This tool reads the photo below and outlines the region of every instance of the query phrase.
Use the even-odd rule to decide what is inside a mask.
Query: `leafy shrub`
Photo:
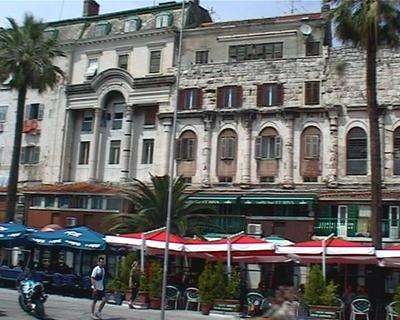
[[[213,266],[209,263],[207,262],[204,269],[199,278],[199,293],[201,301],[204,303],[212,304],[213,303],[215,298],[214,291],[214,287],[215,285],[213,281],[214,280],[213,271]]]
[[[162,284],[162,271],[161,266],[159,261],[155,260],[151,262],[148,276],[148,280],[149,296],[152,298],[160,298],[161,296]]]
[[[230,279],[228,279],[228,282],[226,291],[225,298],[230,299],[239,299],[240,291],[239,293],[240,278],[240,274],[238,269],[237,268],[233,268],[232,270]]]
[[[321,270],[318,265],[313,265],[310,270],[307,281],[305,285],[305,290],[303,298],[304,302],[308,305],[316,305],[337,306],[337,295],[336,293],[337,287],[332,280],[328,285],[325,284]]]
[[[398,284],[398,286],[396,288],[395,293],[393,299],[394,302],[396,302],[394,306],[394,311],[398,314],[400,314],[400,284]]]

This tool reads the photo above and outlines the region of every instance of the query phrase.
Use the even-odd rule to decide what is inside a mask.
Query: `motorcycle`
[[[33,314],[36,318],[41,319],[45,319],[45,313],[44,304],[47,299],[47,295],[45,295],[44,288],[43,284],[33,279],[28,278],[19,282],[18,290],[19,292],[19,298],[18,296],[20,306],[24,311],[30,314]]]

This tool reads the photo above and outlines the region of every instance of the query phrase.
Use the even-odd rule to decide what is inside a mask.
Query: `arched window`
[[[396,175],[400,175],[400,127],[399,127],[394,131],[393,138],[393,174]]]
[[[140,30],[141,26],[141,19],[137,17],[132,17],[125,20],[124,25],[124,31],[125,33],[132,32]]]
[[[237,145],[237,136],[236,132],[230,129],[222,131],[218,140],[218,153],[217,160],[218,158],[217,170],[217,174],[220,182],[232,182],[236,172]]]
[[[303,178],[304,182],[317,182],[318,178],[321,174],[320,154],[321,144],[321,132],[317,127],[311,126],[305,129],[302,134],[301,139],[301,174]]]
[[[173,21],[173,16],[172,14],[168,12],[166,12],[159,14],[156,18],[155,25],[156,23],[156,28],[162,28],[171,26]]]
[[[183,133],[180,137],[177,142],[176,158],[177,160],[186,161],[194,161],[196,158],[196,136],[194,132],[189,130]]]
[[[347,151],[346,156],[347,164],[346,171],[347,175],[367,175],[367,158],[368,160],[367,151],[367,136],[365,131],[359,127],[355,127],[348,132],[347,137]]]

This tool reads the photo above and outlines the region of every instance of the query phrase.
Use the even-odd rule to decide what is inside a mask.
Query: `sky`
[[[213,20],[217,22],[220,21],[250,19],[285,15],[291,13],[320,12],[321,0],[200,0],[200,4],[204,7],[210,10]],[[6,17],[11,17],[20,22],[25,12],[31,12],[35,17],[47,21],[53,21],[80,17],[82,14],[82,8],[83,0],[0,0],[0,26],[7,26],[7,22]],[[168,0],[96,0],[100,5],[100,13],[108,13],[156,5],[160,2],[171,1]]]

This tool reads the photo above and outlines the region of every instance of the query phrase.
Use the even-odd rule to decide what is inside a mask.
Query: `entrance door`
[[[389,238],[395,239],[399,238],[399,207],[397,206],[390,206],[389,209]]]
[[[337,235],[340,237],[347,237],[347,233],[348,217],[348,210],[347,206],[338,206],[338,218],[337,231]]]

